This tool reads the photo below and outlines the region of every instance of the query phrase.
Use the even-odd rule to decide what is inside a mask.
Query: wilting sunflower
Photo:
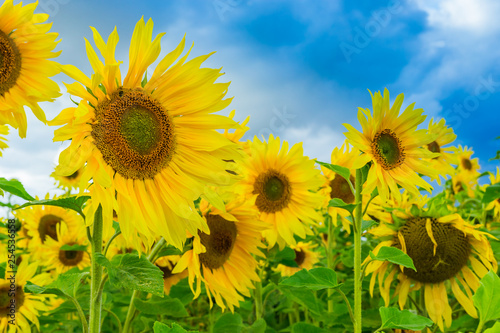
[[[84,169],[84,167],[83,167],[78,170],[77,170],[72,174],[68,176],[60,176],[54,172],[50,175],[57,181],[56,184],[58,187],[68,191],[70,191],[73,189],[79,189],[80,185],[81,176],[82,176]]]
[[[226,212],[210,206],[203,200],[200,204],[200,208],[209,228],[209,234],[200,231],[200,237],[194,239],[193,249],[186,252],[179,261],[173,271],[174,274],[182,272],[187,268],[189,273],[189,283],[196,298],[201,293],[201,281],[205,284],[207,293],[212,307],[212,294],[217,304],[224,310],[226,306],[234,313],[234,307],[238,307],[244,296],[250,297],[249,289],[254,288],[253,281],[260,281],[256,272],[257,262],[253,255],[264,256],[258,248],[263,246],[261,242],[261,231],[267,227],[265,223],[259,220],[255,211],[248,202],[243,203],[231,202],[226,205]],[[196,279],[196,287],[193,286]]]
[[[1,125],[0,123],[0,158],[2,155],[2,150],[6,148],[8,148],[7,141],[8,140],[4,137],[2,136],[7,136],[9,131],[7,125]],[[1,191],[0,193],[1,195]]]
[[[166,256],[158,258],[155,262],[155,265],[163,272],[164,290],[165,294],[168,295],[172,286],[173,286],[183,279],[188,276],[188,269],[176,274],[172,273],[174,267],[182,256],[176,255],[169,255],[171,256]]]
[[[65,224],[59,224],[57,227],[57,240],[52,238],[47,238],[44,244],[41,248],[43,252],[43,258],[39,260],[46,266],[48,270],[53,270],[58,275],[67,271],[75,267],[82,270],[86,267],[90,266],[90,258],[87,250],[88,244],[88,240],[83,226],[69,231]]]
[[[319,170],[315,168],[314,161],[303,155],[302,143],[293,145],[291,149],[285,140],[281,146],[279,138],[274,138],[271,133],[268,142],[262,142],[256,137],[249,144],[249,155],[242,163],[242,171],[244,179],[240,182],[236,190],[251,202],[255,202],[254,206],[260,214],[260,219],[268,224],[270,228],[262,233],[271,248],[277,243],[281,249],[287,244],[295,244],[294,234],[304,239],[307,234],[312,234],[310,226],[321,221],[322,217],[317,210],[321,208],[324,198],[318,191],[324,182]]]
[[[319,254],[312,249],[318,246],[309,242],[305,243],[303,242],[299,242],[295,245],[290,245],[290,248],[294,250],[295,254],[295,258],[294,260],[298,267],[293,267],[280,264],[276,267],[276,271],[280,272],[282,276],[291,276],[297,272],[303,269],[307,269],[308,270],[312,269],[315,264],[319,261]]]
[[[400,249],[413,259],[416,270],[392,264],[386,261],[371,261],[366,268],[366,274],[373,273],[370,282],[370,292],[372,296],[377,276],[380,292],[387,307],[390,303],[391,295],[391,284],[396,276],[399,281],[394,296],[398,295],[398,302],[401,309],[405,306],[410,291],[420,290],[424,294],[426,310],[430,318],[444,331],[444,326],[449,327],[452,321],[452,310],[449,304],[447,294],[447,286],[450,286],[456,299],[470,316],[477,318],[477,313],[472,300],[473,293],[479,286],[479,280],[490,270],[497,271],[497,262],[487,238],[488,234],[479,230],[474,226],[466,222],[457,214],[453,214],[439,217],[430,211],[423,212],[420,217],[394,210],[398,216],[398,220],[403,222],[399,225],[382,221],[378,227],[369,231],[380,238],[391,238],[381,242],[373,251],[376,255],[382,246],[391,246]]]
[[[60,154],[56,174],[70,176],[87,162],[81,181],[86,184],[92,177],[93,184],[88,188],[92,198],[87,207],[87,224],[93,223],[94,213],[101,204],[106,228],[110,229],[114,208],[120,217],[120,226],[124,236],[139,247],[139,237],[151,245],[159,234],[169,243],[181,249],[186,237],[186,230],[196,236],[199,229],[208,233],[207,224],[196,211],[193,202],[201,196],[212,198],[217,196],[209,185],[223,185],[220,180],[226,180],[225,161],[235,159],[237,154],[236,145],[219,133],[216,129],[237,128],[237,123],[225,116],[211,114],[223,109],[230,104],[231,99],[223,99],[230,83],[214,83],[223,74],[220,69],[199,68],[209,55],[201,56],[186,62],[189,52],[180,58],[185,44],[184,38],[177,47],[160,61],[148,81],[145,72],[160,54],[161,33],[152,42],[153,21],[149,20],[146,25],[142,18],[134,29],[130,47],[128,72],[123,80],[118,62],[114,56],[118,38],[116,29],[110,34],[107,44],[93,27],[94,41],[104,58],[104,64],[99,58],[90,43],[86,41],[87,54],[95,74],[90,79],[71,64],[62,66],[63,72],[79,82],[67,85],[68,92],[81,98],[78,107],[65,109],[50,124],[65,126],[55,131],[54,141],[71,140],[71,145]]]
[[[59,70],[56,63],[48,59],[57,57],[60,52],[52,52],[58,43],[54,40],[59,36],[55,33],[48,33],[52,25],[44,23],[48,18],[48,14],[33,14],[38,2],[29,4],[23,7],[22,2],[13,6],[13,0],[6,0],[0,8],[0,123],[9,124],[19,130],[20,137],[25,137],[27,128],[26,115],[23,107],[28,106],[39,120],[46,122],[45,115],[37,102],[51,101],[60,95],[58,85],[48,78],[57,74]]]
[[[426,116],[422,115],[424,109],[414,109],[414,103],[410,104],[400,115],[400,109],[404,98],[403,94],[398,95],[392,107],[390,106],[389,91],[385,88],[383,97],[380,92],[372,94],[373,117],[369,109],[359,108],[358,116],[362,129],[361,133],[349,124],[343,124],[349,131],[344,133],[352,145],[362,151],[365,162],[372,161],[373,163],[370,168],[363,192],[369,194],[376,188],[383,199],[388,196],[389,190],[397,196],[400,192],[398,185],[418,196],[417,186],[429,191],[433,188],[417,174],[427,175],[435,178],[437,172],[427,165],[423,158],[429,159],[440,155],[422,147],[434,141],[436,135],[428,134],[426,129],[417,130],[417,126],[425,120]]]
[[[452,164],[456,165],[458,160],[456,152],[457,148],[452,146],[444,147],[453,142],[456,138],[456,134],[454,134],[453,129],[447,126],[446,126],[444,118],[435,123],[433,117],[429,123],[428,130],[430,134],[437,135],[434,141],[427,144],[427,149],[434,153],[440,153],[440,155],[427,160],[427,161],[432,168],[438,171],[440,175],[446,179],[448,175],[450,176],[454,174],[454,168]],[[438,184],[441,184],[441,178],[437,177]]]
[[[29,264],[27,260],[23,260],[19,265],[15,274],[15,281],[13,286],[12,284],[13,280],[10,279],[11,275],[8,270],[4,279],[0,279],[0,333],[6,333],[19,332],[26,333],[31,332],[30,322],[35,324],[39,333],[40,329],[38,318],[40,311],[47,311],[48,307],[45,304],[46,295],[32,294],[24,291],[27,280],[37,285],[45,285],[50,283],[50,277],[47,273],[35,275],[37,271],[37,264],[33,263]],[[11,299],[15,299],[15,308],[11,309],[9,306],[11,303]],[[11,297],[9,293],[13,288],[15,291],[15,296]]]

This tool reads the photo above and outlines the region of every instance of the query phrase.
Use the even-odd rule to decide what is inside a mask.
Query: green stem
[[[83,310],[78,302],[75,298],[71,297],[70,298],[70,299],[74,304],[77,310],[78,314],[79,317],[82,323],[82,326],[83,332],[88,332],[88,324],[84,313]]]
[[[340,288],[336,288],[335,290],[340,293],[340,294],[345,302],[348,308],[348,310],[351,320],[353,322],[353,326],[355,321],[354,316],[352,310],[352,308],[345,294]]]
[[[122,333],[122,326],[120,320],[117,315],[113,312],[104,308],[103,310],[107,312],[116,320],[118,327],[118,333]]]
[[[362,174],[361,169],[356,169],[355,188],[355,199],[356,205],[354,226],[353,230],[354,234],[354,323],[355,333],[361,333],[362,329],[362,287],[361,264],[361,234],[362,212],[362,198],[361,194],[362,188]]]
[[[105,246],[104,251],[103,249],[103,253],[104,257],[107,253],[109,247],[114,239],[121,234],[121,231],[117,231],[119,232],[115,232],[111,238],[110,238]]]
[[[333,260],[333,255],[332,251],[333,239],[334,235],[333,234],[333,223],[332,219],[330,215],[328,215],[327,220],[328,224],[327,243],[326,255],[327,257],[327,267],[333,270],[334,269]],[[334,289],[330,288],[328,290],[328,313],[332,313],[333,311],[334,302],[332,298],[333,290]]]
[[[135,316],[136,309],[134,303],[135,298],[137,297],[138,291],[134,290],[132,295],[127,314],[123,330],[124,333],[128,333],[132,321]],[[153,248],[147,257],[147,258],[150,262],[154,263],[156,256],[161,249],[165,244],[166,242],[164,238],[162,237],[154,246]]]
[[[100,204],[95,213],[93,227],[93,232],[91,244],[91,290],[89,324],[89,333],[100,333],[102,302],[102,294],[100,291],[100,287],[103,271],[102,266],[99,265],[96,260],[96,255],[102,253],[102,239],[103,229],[102,208]]]
[[[259,320],[262,316],[262,281],[257,281],[259,282],[255,282],[255,289],[254,293],[255,299],[255,314],[256,320]],[[259,271],[259,278],[261,274]]]
[[[476,333],[478,333],[482,332],[483,327],[484,325],[484,323],[481,319],[476,330]]]

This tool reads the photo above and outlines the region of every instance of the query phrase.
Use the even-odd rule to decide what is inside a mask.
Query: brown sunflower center
[[[20,74],[21,68],[22,59],[19,51],[17,47],[12,38],[11,38],[2,31],[0,29],[0,96],[3,96],[5,92],[6,92],[15,85]]]
[[[59,253],[59,259],[61,263],[65,266],[75,266],[79,264],[83,259],[83,251],[79,250],[60,250]],[[71,245],[75,245],[73,244],[68,244]]]
[[[260,212],[274,213],[287,207],[291,198],[291,187],[287,176],[273,169],[269,169],[269,170],[259,175],[255,180],[253,193],[258,194],[255,203]]]
[[[441,151],[440,146],[435,140],[427,145],[429,151],[433,152],[434,153],[440,153]],[[434,159],[437,159],[439,157],[434,157]]]
[[[130,179],[151,179],[169,164],[175,150],[175,138],[173,122],[167,110],[156,100],[142,91],[121,88],[111,95],[110,99],[98,104],[95,111],[97,121],[92,127],[92,136],[97,147],[103,155],[104,161],[123,177]]]
[[[349,204],[354,203],[355,198],[348,183],[345,178],[337,174],[336,174],[333,180],[330,181],[329,185],[331,189],[330,195],[331,199],[338,198]],[[355,181],[354,177],[350,176],[350,180],[353,185]]]
[[[404,162],[405,158],[405,154],[403,146],[401,141],[394,132],[389,129],[384,129],[376,134],[371,144],[372,150],[375,158],[381,165],[385,170],[389,170],[399,166]]]
[[[208,226],[210,230],[210,234],[208,235],[202,232],[199,233],[201,242],[206,248],[206,252],[199,255],[200,261],[205,267],[212,269],[216,269],[222,266],[229,258],[234,246],[237,234],[237,229],[234,222],[226,220],[219,215],[209,215],[206,216]]]
[[[57,226],[61,223],[62,219],[60,217],[50,214],[46,215],[44,215],[40,220],[38,227],[38,231],[42,242],[43,244],[45,241],[47,236],[48,236],[55,240],[58,240],[57,235]]]
[[[0,318],[8,315],[9,314],[14,314],[19,311],[19,310],[24,303],[25,295],[22,287],[13,283],[7,283],[0,285]]]
[[[466,170],[472,170],[472,163],[469,158],[465,158],[461,160],[462,167]]]
[[[161,266],[157,264],[156,265],[163,273],[163,279],[167,279],[172,276],[175,274],[172,274],[172,269],[171,269],[167,266]]]
[[[449,224],[440,223],[434,218],[422,218],[410,218],[400,229],[405,241],[407,253],[412,259],[417,270],[416,272],[412,269],[404,268],[404,274],[417,281],[424,283],[438,283],[451,278],[457,274],[467,263],[469,255],[471,250],[469,241],[463,232]],[[431,225],[432,233],[437,244],[435,256],[434,253],[434,245],[426,229],[426,220],[431,219]],[[398,238],[394,237],[394,247],[401,249],[401,245]]]
[[[295,258],[294,260],[299,267],[302,265],[305,259],[306,255],[304,251],[300,250],[294,250],[295,254]]]

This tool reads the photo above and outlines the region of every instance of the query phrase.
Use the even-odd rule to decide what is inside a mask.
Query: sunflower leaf
[[[219,318],[214,325],[213,332],[228,333],[237,333],[242,332],[243,328],[244,328],[243,323],[242,316],[238,313],[226,313]]]
[[[483,197],[482,202],[486,204],[500,198],[500,183],[499,183],[488,186],[486,189]]]
[[[350,180],[351,174],[349,169],[341,166],[327,163],[318,161],[315,162],[326,168],[332,171],[333,171],[341,176],[349,183],[351,188],[353,188],[353,185]]]
[[[386,260],[392,263],[406,267],[411,268],[416,271],[413,261],[408,255],[399,249],[392,247],[382,246],[377,255],[370,251],[369,255],[373,260],[377,260],[384,261]]]
[[[163,315],[167,317],[172,317],[179,318],[189,316],[183,304],[177,299],[171,298],[167,295],[164,299],[153,298],[147,301],[142,300],[138,298],[134,299],[134,304],[138,310],[144,314],[151,315]]]
[[[407,310],[400,310],[396,308],[390,307],[380,307],[379,310],[382,321],[382,325],[377,331],[385,329],[401,329],[418,330],[422,330],[426,327],[429,327],[433,325],[432,320],[415,314]]]
[[[85,245],[75,244],[73,245],[65,244],[59,248],[61,249],[59,250],[68,251],[85,251],[87,250],[87,246]]]
[[[497,321],[494,325],[494,326],[484,331],[484,333],[496,333],[500,332],[500,322]]]
[[[288,298],[305,307],[313,314],[320,316],[323,314],[325,306],[312,290],[304,287],[295,287],[283,285],[280,285],[279,288],[283,294],[287,296]]]
[[[46,286],[42,287],[31,283],[27,283],[25,287],[26,290],[32,293],[39,294],[54,294],[60,296],[66,296],[70,298],[76,298],[76,294],[79,287],[83,284],[85,279],[89,274],[89,272],[75,273],[71,273],[67,272],[59,275],[55,281]]]
[[[279,285],[282,285],[294,287],[305,287],[312,290],[319,290],[333,288],[338,287],[336,272],[329,268],[323,267],[319,267],[310,270],[302,269],[302,270],[287,278],[280,282]]]
[[[74,196],[72,197],[68,197],[57,199],[50,199],[36,200],[28,202],[15,209],[20,209],[26,207],[35,205],[54,206],[70,209],[75,211],[82,216],[84,216],[83,211],[83,206],[86,201],[91,197],[89,196],[82,196],[78,197]]]
[[[31,195],[27,193],[22,183],[15,179],[8,180],[0,177],[0,189],[5,191],[29,201],[36,200]]]
[[[347,210],[351,213],[353,213],[357,205],[355,204],[349,204],[345,203],[342,199],[338,198],[334,198],[329,201],[328,207],[335,207],[342,208]]]
[[[103,254],[96,254],[96,261],[107,269],[111,283],[116,286],[121,286],[128,289],[136,290],[146,292],[163,298],[163,273],[157,266],[148,261],[144,255],[140,257],[136,254],[125,254],[114,256],[110,262]]]
[[[474,304],[479,311],[479,318],[481,322],[485,323],[491,320],[494,320],[500,318],[500,298],[497,296],[500,295],[500,279],[493,271],[489,271],[480,281],[480,286],[475,293],[472,298]]]
[[[187,331],[179,325],[175,323],[170,324],[172,325],[171,327],[166,324],[156,321],[153,326],[153,329],[154,333],[196,333],[200,331]]]
[[[321,333],[326,332],[324,329],[320,328],[309,323],[303,322],[299,322],[294,324],[291,328],[291,333]]]

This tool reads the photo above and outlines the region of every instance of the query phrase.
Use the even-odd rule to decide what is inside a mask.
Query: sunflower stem
[[[483,327],[484,325],[484,323],[481,319],[476,330],[476,333],[478,333],[482,332]]]
[[[256,320],[259,320],[262,316],[262,280],[259,280],[261,281],[255,282],[255,290],[254,294],[255,298],[255,314]],[[261,275],[259,271],[259,279],[260,277],[262,279],[260,275]]]
[[[326,253],[327,259],[327,267],[333,270],[334,268],[333,258],[332,254],[333,236],[333,222],[331,217],[328,213],[326,220],[328,224],[327,243]],[[333,312],[334,300],[333,302],[332,296],[334,291],[331,287],[328,290],[328,313],[332,313]]]
[[[362,174],[361,169],[356,169],[355,188],[355,198],[356,206],[353,233],[354,231],[354,323],[355,333],[361,333],[362,329],[362,285],[361,264],[361,235],[362,213],[362,198],[361,194],[362,186]]]
[[[84,313],[82,308],[76,299],[72,297],[70,297],[71,302],[72,301],[76,308],[78,313],[78,315],[82,323],[82,328],[83,332],[88,332],[88,324]]]
[[[103,228],[102,207],[100,204],[95,212],[94,219],[91,246],[91,296],[90,303],[89,326],[89,333],[100,333],[102,302],[102,293],[100,292],[100,288],[103,270],[101,265],[98,264],[96,260],[96,255],[102,253],[102,242]]]

